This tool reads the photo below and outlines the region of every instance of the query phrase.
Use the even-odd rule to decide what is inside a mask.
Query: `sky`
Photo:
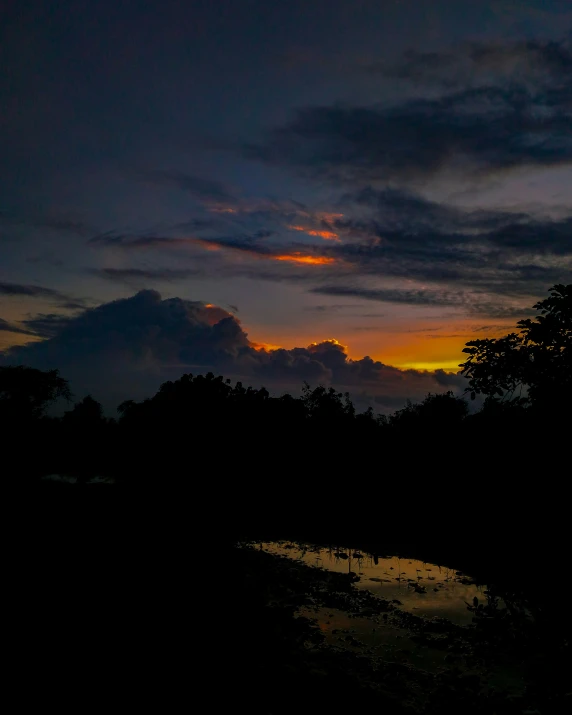
[[[457,372],[466,341],[508,333],[554,283],[572,283],[572,8],[567,0],[477,1],[463,4],[453,0],[297,0],[113,1],[4,2],[0,18],[0,344],[3,362],[59,368],[77,393],[91,390],[112,400],[155,389],[164,377],[210,370],[280,391],[308,382],[334,384],[383,411],[430,392],[464,388]]]

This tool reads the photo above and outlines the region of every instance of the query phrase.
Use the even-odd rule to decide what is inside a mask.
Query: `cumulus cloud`
[[[4,363],[25,364],[44,369],[58,368],[63,376],[70,379],[74,392],[79,395],[89,392],[99,396],[109,406],[114,406],[124,399],[151,395],[164,380],[176,378],[184,372],[202,373],[212,371],[256,385],[264,385],[275,392],[288,391],[298,392],[304,380],[313,385],[330,384],[359,396],[362,406],[367,401],[388,407],[409,398],[420,399],[428,392],[439,390],[438,374],[412,370],[400,370],[367,357],[357,360],[350,359],[344,346],[333,340],[322,341],[305,347],[273,350],[258,349],[249,339],[240,322],[232,313],[214,305],[174,298],[163,300],[157,291],[144,290],[131,297],[106,303],[70,318],[49,314],[26,321],[26,328],[46,337],[43,341],[11,348],[2,355]]]

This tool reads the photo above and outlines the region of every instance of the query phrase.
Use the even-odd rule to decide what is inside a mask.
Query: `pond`
[[[509,596],[504,601],[498,586],[478,583],[470,575],[448,567],[396,554],[376,556],[347,548],[331,548],[300,542],[245,542],[244,548],[259,556],[261,572],[268,580],[267,598],[270,610],[289,609],[301,628],[308,628],[303,647],[320,658],[342,657],[349,667],[361,668],[365,662],[371,670],[371,682],[409,695],[414,703],[438,703],[450,697],[464,698],[471,708],[460,707],[456,712],[528,712],[524,703],[539,697],[544,686],[543,673],[554,673],[553,665],[546,671],[537,668],[543,658],[552,663],[551,639],[546,640],[550,650],[540,650],[542,641],[536,622],[524,604]],[[472,707],[480,697],[481,705]]]
[[[398,556],[375,557],[350,549],[323,548],[318,546],[288,542],[263,542],[258,545],[261,550],[312,566],[340,573],[354,574],[354,585],[359,589],[365,589],[382,599],[398,601],[402,609],[425,618],[444,618],[458,625],[469,625],[472,620],[472,614],[466,604],[472,604],[475,597],[481,601],[485,599],[486,586],[477,584],[472,578],[462,572],[438,565]]]

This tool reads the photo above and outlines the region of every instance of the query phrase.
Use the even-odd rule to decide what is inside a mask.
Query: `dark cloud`
[[[132,249],[136,249],[161,248],[170,246],[185,245],[185,239],[176,237],[151,235],[139,235],[118,233],[111,231],[101,234],[95,235],[89,239],[89,243],[96,246],[119,248],[127,250]]]
[[[533,309],[520,305],[508,304],[499,299],[495,300],[488,299],[484,296],[460,291],[452,291],[444,289],[371,289],[354,286],[332,285],[327,285],[314,288],[309,292],[340,297],[354,297],[367,300],[429,307],[440,306],[455,308],[470,316],[475,316],[479,315],[494,318],[522,318],[537,314]]]
[[[104,269],[99,275],[114,280],[177,279],[192,275],[225,277],[242,276],[260,280],[313,283],[317,293],[422,305],[455,306],[491,317],[520,315],[519,309],[506,304],[518,296],[529,303],[555,283],[572,281],[572,218],[543,218],[523,211],[477,210],[445,205],[406,190],[392,188],[379,190],[369,186],[356,191],[344,193],[343,201],[345,213],[336,215],[329,225],[339,236],[339,242],[316,240],[304,243],[277,237],[270,242],[273,231],[262,228],[249,232],[222,236],[177,238],[168,236],[109,233],[92,237],[93,244],[115,247],[129,251],[150,248],[184,248],[192,251],[192,267],[165,271],[141,268]],[[376,286],[380,279],[399,279],[424,285],[424,289],[392,292]],[[338,306],[309,306],[313,311],[340,310]],[[356,272],[363,276],[358,287],[353,287]],[[460,290],[466,294],[463,303],[458,300]],[[495,295],[499,297],[497,307],[493,306]]]
[[[215,248],[234,248],[238,250],[246,250],[255,245],[256,242],[270,237],[275,233],[268,229],[260,229],[248,235],[244,234],[202,238],[190,237],[167,236],[151,234],[146,235],[117,233],[112,231],[90,237],[89,243],[96,246],[118,248],[125,250],[135,250],[161,248],[181,248],[187,246],[199,246]],[[259,247],[261,253],[263,248]]]
[[[312,384],[331,384],[372,398],[377,394],[391,395],[402,404],[408,397],[416,399],[439,387],[434,374],[412,370],[400,370],[367,357],[357,360],[349,359],[345,347],[333,340],[313,344],[306,347],[268,351],[255,348],[235,316],[217,306],[174,298],[163,301],[156,291],[144,290],[129,298],[107,303],[70,318],[62,318],[55,314],[41,315],[24,322],[27,327],[47,336],[46,340],[7,350],[3,358],[5,363],[24,364],[44,369],[57,368],[70,380],[75,393],[93,392],[110,404],[130,397],[139,398],[156,390],[162,381],[178,377],[183,372],[205,372],[210,370],[257,385],[264,384],[275,392],[286,390],[297,392],[305,379]]]
[[[505,80],[558,85],[569,82],[572,71],[572,50],[569,38],[559,42],[533,40],[499,43],[470,43],[442,52],[421,52],[413,50],[406,52],[399,62],[379,62],[365,66],[365,71],[393,79],[415,83],[434,84],[444,88],[480,84],[484,81]]]
[[[328,304],[324,305],[305,306],[303,311],[314,312],[336,312],[341,310],[350,309],[355,309],[356,306],[353,304]]]
[[[446,170],[464,176],[470,173],[481,175],[523,166],[557,166],[572,161],[572,78],[570,48],[568,44],[517,43],[505,45],[470,45],[455,52],[456,62],[448,54],[411,54],[405,57],[398,71],[416,82],[437,75],[447,87],[440,93],[402,101],[390,106],[386,104],[366,106],[337,105],[300,108],[288,123],[274,130],[265,141],[244,147],[247,157],[291,167],[305,174],[338,183],[403,182],[428,180]],[[460,57],[470,69],[452,81],[447,80],[447,73],[463,64]],[[492,69],[485,81],[473,83],[475,69]],[[521,60],[522,69],[507,76],[506,69],[515,67],[515,58]]]
[[[28,334],[30,332],[12,323],[0,318],[0,332],[7,332],[23,334]]]
[[[37,298],[43,298],[49,300],[63,308],[74,309],[85,308],[86,304],[85,301],[71,297],[57,290],[31,284],[21,284],[4,282],[0,282],[0,295],[7,296]]]
[[[486,235],[486,241],[497,248],[530,254],[537,254],[572,255],[572,217],[559,220],[543,221],[530,221],[526,223],[507,225],[500,227]],[[531,265],[519,267],[541,275],[542,266]]]
[[[316,239],[303,242],[274,235],[272,230],[261,228],[250,232],[206,237],[173,237],[164,235],[108,233],[91,238],[91,244],[130,250],[163,248],[191,250],[194,275],[225,277],[243,276],[259,280],[313,283],[317,290],[331,295],[360,297],[349,284],[358,272],[362,277],[358,290],[365,291],[369,299],[413,304],[455,305],[460,288],[468,294],[484,294],[477,312],[485,309],[497,294],[501,303],[518,295],[529,302],[544,293],[550,284],[572,281],[572,265],[567,258],[572,256],[572,217],[548,218],[523,211],[469,209],[439,203],[407,190],[394,188],[378,189],[368,186],[341,197],[345,214],[331,214],[329,226],[340,238],[335,242]],[[144,278],[173,280],[185,276],[184,269],[178,275],[140,268],[105,269],[102,275],[107,278],[131,281]],[[376,285],[382,279],[401,279],[431,287],[420,293],[384,295]],[[489,315],[515,314],[501,305]],[[336,311],[339,307],[310,307],[314,311]]]
[[[325,295],[354,297],[367,300],[414,305],[435,306],[453,306],[458,304],[460,295],[449,291],[398,289],[371,289],[346,286],[327,285],[314,288],[309,292]]]
[[[249,147],[249,155],[269,162],[293,166],[309,174],[336,182],[405,181],[430,178],[446,169],[468,172],[486,173],[527,165],[547,166],[565,164],[572,160],[572,119],[565,104],[570,100],[567,96],[560,103],[554,98],[551,106],[543,111],[543,100],[534,101],[523,90],[489,87],[460,91],[445,98],[410,101],[397,107],[319,107],[300,110],[290,124],[275,132],[266,144]]]
[[[153,269],[131,268],[103,268],[99,269],[89,269],[90,273],[110,280],[123,282],[156,280],[165,281],[176,281],[185,279],[197,274],[197,270],[193,269],[177,269],[163,268]]]
[[[173,229],[182,230],[190,230],[195,231],[207,229],[211,227],[217,223],[213,220],[194,218],[196,219],[190,219],[186,221],[177,223],[173,225]]]
[[[417,193],[404,189],[390,188],[378,189],[368,186],[355,192],[344,194],[341,200],[342,204],[368,209],[367,215],[375,219],[375,227],[378,233],[382,231],[411,232],[417,234],[424,231],[436,231],[444,235],[468,231],[492,231],[528,223],[534,220],[532,216],[525,212],[515,212],[480,209],[474,210],[460,208],[429,200]],[[362,225],[343,218],[336,218],[333,223],[336,229],[357,228],[367,232],[367,224]]]
[[[320,247],[321,251],[345,266],[351,266],[365,278],[359,289],[369,290],[367,277],[409,279],[423,284],[432,283],[455,292],[461,287],[469,291],[502,295],[535,296],[545,292],[548,285],[572,280],[572,219],[568,216],[556,219],[543,218],[523,212],[468,210],[439,204],[409,192],[394,189],[377,191],[369,187],[344,197],[346,204],[354,209],[353,213],[335,221],[334,226],[344,241],[337,244]],[[349,295],[343,286],[331,295]],[[382,299],[370,294],[369,299]]]
[[[139,172],[139,176],[144,180],[159,186],[173,187],[189,193],[195,197],[202,201],[213,201],[228,202],[234,199],[233,195],[227,187],[219,181],[174,170],[148,170]]]
[[[507,305],[494,300],[484,301],[476,301],[467,307],[470,315],[477,316],[484,316],[495,319],[511,319],[518,320],[537,315],[536,311],[530,307],[518,305]]]
[[[19,296],[42,297],[61,297],[62,294],[55,290],[33,285],[17,284],[4,282],[0,282],[0,294],[8,296]]]

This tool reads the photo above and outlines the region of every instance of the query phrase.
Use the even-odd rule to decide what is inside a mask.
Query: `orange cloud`
[[[317,236],[322,238],[326,240],[334,240],[338,242],[339,238],[337,233],[331,231],[319,230],[309,228],[299,225],[289,225],[288,228],[292,230],[300,231],[312,236]]]
[[[333,222],[334,220],[342,218],[345,214],[341,213],[319,212],[315,215],[319,219],[325,221],[329,223]]]
[[[255,342],[250,341],[250,346],[256,350],[270,352],[281,349],[281,346],[267,343]]]
[[[234,246],[231,244],[226,244],[213,240],[195,238],[187,241],[211,251],[219,251],[225,249],[252,256],[259,259],[266,259],[291,262],[299,264],[310,265],[328,265],[337,262],[338,259],[331,257],[317,256],[295,252],[287,254],[275,254],[264,251],[259,251],[241,246]]]
[[[300,264],[313,265],[326,265],[334,263],[335,259],[331,257],[305,255],[299,252],[295,252],[291,254],[287,254],[268,256],[270,258],[280,261],[287,261]]]
[[[318,342],[313,342],[308,346],[308,350],[325,344],[329,344],[333,345],[338,346],[342,348],[343,352],[347,352],[348,346],[343,344],[334,338],[328,338],[330,339],[325,339]]]

